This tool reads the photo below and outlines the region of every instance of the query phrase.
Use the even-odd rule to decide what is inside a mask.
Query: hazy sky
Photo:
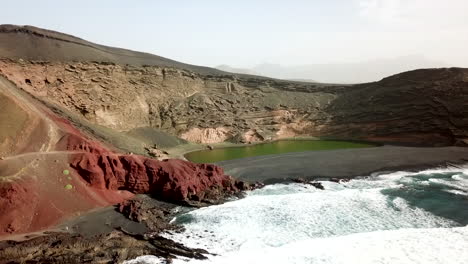
[[[238,67],[250,67],[265,62],[289,65],[355,62],[418,54],[432,60],[440,61],[450,65],[468,67],[468,0],[277,0],[161,0],[82,0],[78,1],[48,0],[16,0],[2,2],[0,23],[17,24],[23,25],[27,24],[72,34],[96,43],[148,52],[188,63],[211,66],[226,64]]]

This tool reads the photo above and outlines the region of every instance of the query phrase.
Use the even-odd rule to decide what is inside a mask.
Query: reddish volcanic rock
[[[33,153],[27,154],[22,158],[3,160],[3,165],[0,169],[5,175],[14,175],[21,171],[24,176],[11,182],[6,182],[0,185],[0,236],[37,231],[54,225],[77,212],[83,212],[98,207],[118,203],[130,198],[135,194],[144,193],[166,201],[196,205],[219,202],[228,196],[249,188],[248,184],[236,181],[229,176],[225,175],[222,169],[214,165],[204,164],[195,164],[187,161],[175,159],[160,161],[137,155],[120,155],[106,148],[99,142],[87,139],[84,135],[72,133],[62,128],[62,136],[56,146],[57,151],[49,154]],[[70,168],[74,169],[69,172],[69,177],[63,174],[64,169]],[[69,191],[63,187],[68,184],[73,187]],[[31,163],[35,166],[27,166]]]
[[[31,181],[19,181],[0,185],[0,234],[23,232],[28,230],[33,223],[34,211],[38,202],[38,196],[37,191],[35,188],[35,183]]]
[[[225,175],[223,169],[217,166],[209,164],[195,164],[187,161],[174,159],[171,160],[159,161],[136,155],[119,155],[108,152],[103,154],[91,153],[84,153],[76,155],[70,165],[89,183],[91,187],[99,189],[118,190],[126,190],[135,193],[143,193],[150,194],[167,201],[177,202],[191,200],[203,200],[208,193],[215,198],[219,198],[225,194],[232,194],[239,191],[236,185],[236,181],[229,176]]]
[[[224,173],[223,169],[217,166],[209,164],[197,164],[183,160],[173,159],[160,161],[137,155],[119,155],[109,150],[96,141],[88,140],[77,131],[68,129],[71,133],[64,136],[57,145],[58,148],[78,152],[72,156],[70,164],[87,183],[93,188],[103,190],[125,190],[137,194],[146,193],[165,200],[175,202],[194,200],[199,201],[204,199],[217,200],[223,197],[249,188],[249,185],[238,182]],[[74,128],[67,120],[60,120],[61,126]]]
[[[0,158],[0,237],[23,233],[39,231],[55,225],[72,216],[100,207],[119,203],[134,196],[134,194],[145,193],[167,201],[199,205],[218,202],[227,196],[249,187],[249,185],[237,182],[229,176],[225,175],[222,169],[214,165],[196,164],[181,160],[171,160],[159,161],[142,156],[117,154],[112,147],[91,139],[86,136],[71,122],[41,104],[28,98],[0,90],[0,95],[6,94],[3,101],[12,97],[10,108],[18,105],[27,110],[27,114],[33,115],[35,119],[29,123],[37,123],[39,128],[37,134],[34,126],[22,126],[18,120],[7,118],[5,124],[18,124],[15,130],[1,130],[7,132],[4,142],[9,142],[9,136],[31,130],[35,133],[25,133],[19,141],[29,146],[42,146],[39,148],[12,148],[2,153],[7,158]],[[1,89],[17,89],[0,78]],[[10,110],[0,118],[4,122],[6,117],[14,116],[19,119],[18,115]]]

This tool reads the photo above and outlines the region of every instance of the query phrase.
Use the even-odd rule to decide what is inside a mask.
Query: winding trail
[[[45,124],[47,128],[47,134],[48,140],[44,142],[40,150],[46,152],[54,149],[55,145],[60,138],[58,130],[59,129],[53,120],[50,119],[44,112],[39,109],[38,104],[33,98],[9,81],[4,76],[0,75],[0,93],[7,97],[17,104],[17,106],[24,110],[33,121],[37,123],[41,122]],[[32,124],[32,126],[36,126],[39,124]]]
[[[4,157],[3,158],[0,162],[14,159],[26,157],[30,156],[45,155],[52,155],[63,154],[67,155],[72,154],[76,154],[87,153],[84,151],[50,151],[46,152],[29,152],[12,156],[8,156]]]

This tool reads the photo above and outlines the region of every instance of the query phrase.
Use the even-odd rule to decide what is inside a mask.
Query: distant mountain
[[[390,59],[380,59],[355,63],[341,64],[316,64],[292,66],[284,66],[277,64],[264,63],[256,66],[251,69],[245,69],[244,71],[254,72],[255,74],[270,77],[291,80],[312,80],[324,83],[359,83],[377,81],[385,77],[407,71],[424,68],[437,68],[450,66],[441,62],[430,60],[421,55],[412,55]]]
[[[317,83],[317,81],[310,79],[286,79],[290,81],[304,82]]]
[[[224,65],[219,65],[215,67],[216,69],[221,70],[226,72],[243,74],[256,75],[261,75],[256,72],[252,70],[243,68],[238,68],[232,67],[228,65],[222,64]]]

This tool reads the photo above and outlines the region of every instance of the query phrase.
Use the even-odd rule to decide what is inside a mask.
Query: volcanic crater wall
[[[351,85],[330,85],[279,80],[256,76],[227,73],[215,69],[186,64],[150,54],[99,45],[73,36],[29,26],[0,25],[0,63],[0,73],[34,96],[80,116],[85,120],[111,129],[130,133],[137,129],[153,128],[197,143],[213,143],[226,141],[251,142],[298,136],[313,136],[343,139],[358,139],[388,142],[440,145],[467,144],[467,70],[458,68],[418,70],[395,75],[374,83]]]
[[[185,70],[155,66],[140,67],[88,62],[67,63],[0,60],[0,72],[24,90],[36,96],[80,115],[90,122],[121,131],[130,131],[137,128],[153,127],[193,142],[204,143],[214,143],[226,141],[252,142],[299,136],[314,136],[344,139],[358,139],[378,141],[443,145],[464,144],[467,138],[467,121],[468,97],[467,70],[458,68],[413,71],[387,78],[379,82],[349,86],[327,85],[284,81],[246,76],[222,75],[203,75]]]
[[[141,127],[154,127],[189,140],[202,143],[214,143],[232,139],[245,142],[265,140],[307,134],[314,130],[313,121],[327,120],[327,115],[321,110],[335,98],[338,88],[330,86],[328,90],[320,90],[315,84],[293,83],[238,78],[231,76],[206,76],[178,69],[150,66],[142,67],[113,65],[94,63],[56,63],[3,60],[0,63],[0,72],[24,90],[39,98],[60,105],[68,110],[79,114],[91,122],[121,131],[127,131]]]

